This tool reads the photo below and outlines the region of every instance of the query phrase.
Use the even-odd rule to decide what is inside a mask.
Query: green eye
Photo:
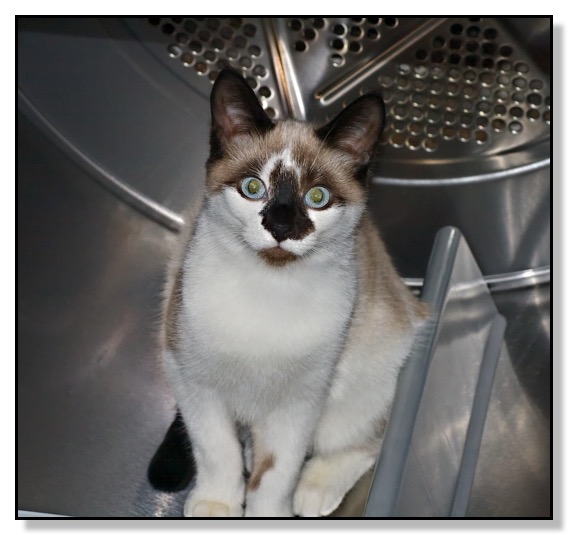
[[[307,206],[311,208],[322,208],[328,204],[330,199],[330,191],[320,185],[309,190],[306,195],[304,199]]]
[[[244,195],[249,198],[255,200],[263,198],[265,194],[266,189],[263,183],[260,179],[253,177],[248,177],[243,180],[241,184],[241,190]]]

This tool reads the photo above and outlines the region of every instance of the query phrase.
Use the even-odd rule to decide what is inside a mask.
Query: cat
[[[210,154],[206,164],[206,194],[195,222],[187,234],[169,275],[164,303],[163,365],[191,441],[196,467],[195,483],[184,505],[184,517],[258,517],[325,516],[335,510],[351,487],[374,465],[381,446],[381,436],[395,389],[397,377],[415,336],[428,314],[427,309],[405,286],[397,274],[378,233],[365,210],[368,167],[386,118],[383,101],[377,93],[361,96],[323,127],[295,120],[271,121],[248,84],[237,72],[227,67],[219,73],[211,92]]]

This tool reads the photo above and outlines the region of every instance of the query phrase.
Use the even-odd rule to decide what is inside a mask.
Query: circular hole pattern
[[[331,47],[335,50],[342,51],[345,47],[345,41],[342,39],[338,38],[331,40]]]
[[[220,33],[222,38],[226,40],[231,40],[234,34],[234,30],[227,26],[222,28],[221,27]]]
[[[518,118],[522,117],[524,112],[522,108],[517,106],[515,106],[510,109],[510,113],[513,117]]]
[[[313,26],[318,29],[320,29],[324,28],[325,24],[325,19],[323,18],[314,18],[313,21]]]
[[[396,66],[398,74],[394,80],[386,68],[377,79],[384,99],[391,111],[383,141],[396,147],[431,152],[438,150],[441,139],[484,144],[491,140],[488,132],[517,134],[530,125],[550,122],[550,98],[543,94],[544,82],[529,75],[529,63],[522,60],[508,43],[499,42],[500,33],[481,19],[473,21],[471,17],[450,23],[428,41],[401,55],[405,60]],[[259,81],[268,78],[268,70],[257,61],[264,52],[254,41],[260,31],[252,19],[188,18],[166,19],[151,16],[147,21],[159,31],[171,36],[167,49],[168,54],[213,82],[224,65],[233,65],[249,73],[247,81],[264,103],[274,97],[275,91],[270,85]],[[399,20],[393,17],[356,17],[349,19],[296,18],[286,20],[289,31],[293,32],[292,48],[301,53],[313,53],[309,46],[326,43],[330,50],[328,59],[332,67],[342,67],[353,54],[371,53],[373,44],[381,38],[381,31],[398,26]],[[372,85],[357,88],[360,94],[374,90]],[[272,106],[269,111],[276,116],[279,112]]]
[[[258,65],[254,67],[253,72],[256,76],[260,78],[264,78],[267,76],[267,72],[266,68],[262,65]]]
[[[245,48],[247,44],[247,40],[244,36],[240,35],[237,35],[233,41],[234,45],[238,48]]]
[[[437,36],[433,38],[432,43],[433,47],[436,48],[441,48],[445,45],[445,41],[443,37]]]
[[[183,25],[183,26],[189,33],[193,33],[197,30],[198,26],[198,24],[195,20],[191,19],[187,19]]]
[[[230,66],[240,68],[242,73],[251,72],[246,79],[252,88],[264,102],[274,96],[274,90],[267,85],[260,86],[258,80],[263,80],[268,78],[269,73],[266,67],[256,60],[264,53],[258,44],[249,43],[249,39],[254,39],[258,33],[257,25],[239,18],[224,19],[216,18],[194,17],[173,22],[183,25],[185,32],[175,32],[175,43],[170,43],[167,48],[169,55],[174,58],[179,58],[184,67],[191,67],[199,75],[207,78],[209,82],[213,83],[222,69]],[[294,19],[288,23],[291,28],[303,29],[304,23],[298,19]],[[314,30],[306,27],[304,36],[308,41],[310,37],[317,37]],[[273,118],[278,116],[278,110],[274,108],[267,109]],[[166,33],[170,32],[170,28],[161,23],[160,30]],[[187,52],[183,51],[187,46]]]
[[[535,121],[539,119],[540,115],[539,111],[535,109],[531,109],[527,111],[527,118],[532,121]]]
[[[533,107],[537,107],[541,105],[543,100],[541,95],[540,95],[536,93],[531,93],[527,98],[527,102]]]
[[[217,51],[222,51],[225,47],[225,42],[223,39],[219,38],[214,38],[211,42],[211,46]]]
[[[304,38],[308,40],[314,40],[317,36],[317,35],[316,31],[312,28],[307,28],[304,32]]]
[[[186,45],[188,44],[190,39],[188,34],[183,32],[180,32],[176,34],[176,41],[181,45]]]
[[[194,68],[199,75],[203,75],[207,74],[208,70],[208,65],[204,62],[200,61],[195,64]]]
[[[204,52],[203,56],[206,61],[210,63],[214,62],[217,60],[217,56],[214,51],[208,50]]]
[[[200,41],[204,42],[208,42],[211,36],[211,33],[207,30],[202,30],[198,32],[198,37]]]
[[[551,118],[551,114],[550,110],[546,110],[543,114],[543,119],[546,123],[550,124]]]
[[[197,54],[199,54],[201,53],[203,49],[203,45],[198,41],[191,41],[189,44],[189,49],[193,52]]]
[[[340,54],[332,54],[329,59],[331,64],[335,67],[339,67],[343,66],[345,62],[345,58]]]
[[[489,138],[489,136],[487,132],[482,130],[478,130],[474,132],[474,137],[475,141],[479,144],[483,144],[487,142]]]
[[[243,31],[244,35],[250,38],[254,37],[256,34],[257,30],[255,25],[248,23],[243,27]]]
[[[350,30],[350,36],[354,37],[355,38],[360,38],[363,34],[363,30],[361,27],[357,26],[353,26]]]
[[[252,60],[249,57],[245,56],[239,60],[239,64],[240,64],[242,68],[247,69],[251,68],[252,64]]]
[[[167,49],[169,54],[171,58],[177,58],[181,56],[182,51],[180,47],[174,44],[170,44]]]
[[[339,36],[342,36],[346,34],[347,30],[344,24],[336,24],[332,29],[333,33]]]
[[[453,24],[450,28],[450,32],[454,35],[461,35],[463,32],[463,26],[460,24]]]
[[[373,28],[369,28],[371,29],[368,29],[366,35],[368,39],[375,40],[379,38],[381,36],[380,35],[377,29]]]
[[[182,54],[180,59],[181,59],[183,65],[187,67],[192,65],[194,61],[194,55],[190,53],[186,53]]]
[[[501,119],[494,119],[491,123],[492,128],[497,132],[499,132],[503,131],[506,125],[505,121]]]
[[[206,25],[210,30],[215,31],[219,28],[220,24],[220,20],[217,18],[210,18],[209,20],[208,18]]]
[[[511,133],[515,134],[519,134],[523,129],[523,127],[521,123],[517,121],[512,121],[509,125],[509,129]]]
[[[175,30],[175,26],[173,24],[169,23],[166,23],[162,25],[161,29],[164,34],[169,35],[173,34]]]
[[[302,21],[298,19],[293,19],[288,22],[288,26],[291,30],[296,31],[298,31],[302,29],[303,27]]]

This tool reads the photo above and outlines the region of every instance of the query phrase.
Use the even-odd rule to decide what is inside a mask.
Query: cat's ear
[[[231,68],[224,68],[217,77],[211,93],[211,112],[212,116],[211,135],[211,150],[212,154],[223,150],[227,143],[236,137],[253,133],[263,133],[271,129],[274,125],[264,111],[252,89],[243,77]]]
[[[316,130],[317,135],[328,144],[345,152],[352,156],[358,165],[364,165],[368,164],[383,129],[385,121],[385,107],[382,98],[377,93],[370,93],[360,97],[348,106],[327,124]]]

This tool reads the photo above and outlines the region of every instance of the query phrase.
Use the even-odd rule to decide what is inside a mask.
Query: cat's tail
[[[187,488],[195,473],[195,465],[187,432],[180,412],[178,411],[160,446],[159,446],[150,463],[147,474],[151,484],[155,489],[168,492],[175,492]]]

